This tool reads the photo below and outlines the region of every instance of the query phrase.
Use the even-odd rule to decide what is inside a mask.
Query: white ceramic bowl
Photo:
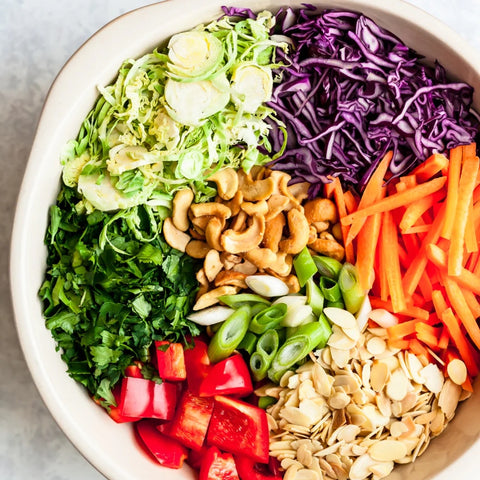
[[[188,466],[179,471],[164,469],[147,457],[136,444],[131,426],[115,424],[88,396],[86,390],[69,377],[49,331],[45,327],[37,292],[44,274],[46,253],[43,241],[49,207],[54,201],[58,190],[61,171],[59,160],[60,151],[67,140],[75,137],[83,119],[92,107],[97,96],[96,86],[110,84],[124,59],[137,57],[149,51],[175,33],[218,17],[221,4],[249,7],[258,11],[264,9],[277,10],[282,4],[299,6],[302,1],[248,0],[175,0],[145,7],[118,18],[100,30],[76,52],[62,70],[52,86],[44,107],[19,196],[11,248],[11,286],[18,333],[25,356],[37,387],[50,412],[71,441],[90,462],[108,478],[118,480],[195,478]],[[409,45],[432,60],[438,58],[449,72],[458,74],[477,89],[476,106],[480,108],[480,57],[465,42],[446,26],[424,12],[400,0],[313,0],[309,2],[321,6],[361,11],[395,33]],[[479,396],[478,392],[459,409],[455,419],[441,437],[434,440],[425,454],[415,463],[395,470],[389,478],[416,480],[434,479],[441,480],[478,478],[476,467],[480,453],[480,419]]]

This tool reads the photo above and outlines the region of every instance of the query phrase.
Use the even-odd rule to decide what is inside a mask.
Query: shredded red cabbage
[[[270,106],[275,110],[287,133],[287,146],[283,154],[272,166],[290,173],[296,182],[307,181],[313,184],[309,195],[316,196],[329,175],[339,176],[344,183],[361,190],[386,152],[393,148],[394,154],[390,169],[394,177],[403,175],[435,152],[442,152],[458,145],[472,143],[478,131],[480,117],[471,109],[473,88],[464,82],[452,83],[447,80],[444,68],[438,63],[432,68],[420,63],[422,57],[402,43],[396,36],[382,28],[365,16],[354,12],[327,10],[317,13],[314,7],[308,5],[299,10],[281,9],[277,14],[277,25],[274,33],[289,37],[294,44],[287,56],[278,48],[278,56],[287,66],[280,69],[281,80],[274,90]],[[273,123],[270,138],[275,151],[280,151],[285,133]]]

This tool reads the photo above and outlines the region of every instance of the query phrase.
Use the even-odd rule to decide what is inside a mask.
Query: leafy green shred
[[[110,391],[121,378],[125,368],[136,360],[149,362],[153,340],[185,341],[188,337],[200,334],[197,325],[187,320],[186,316],[191,310],[197,289],[195,274],[199,267],[197,261],[168,246],[159,232],[162,224],[162,207],[139,206],[113,214],[96,210],[89,214],[78,213],[79,194],[72,188],[65,186],[60,191],[56,204],[50,209],[50,223],[45,239],[48,250],[46,277],[40,291],[47,328],[51,330],[68,368],[69,375],[81,383],[94,395],[109,404],[114,402]]]

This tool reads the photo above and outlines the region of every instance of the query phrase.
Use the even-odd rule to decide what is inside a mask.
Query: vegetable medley
[[[442,65],[426,66],[419,55],[392,34],[359,13],[303,7],[256,14],[248,9],[228,7],[217,21],[174,35],[167,44],[138,59],[124,61],[113,84],[100,88],[100,97],[62,156],[63,180],[45,238],[48,253],[45,280],[39,291],[46,321],[72,377],[87,388],[95,402],[117,423],[131,423],[141,444],[163,467],[180,468],[185,461],[199,472],[200,480],[334,479],[347,480],[379,479],[388,476],[396,464],[413,462],[454,417],[458,403],[470,397],[480,366],[480,249],[480,172],[475,139],[479,130],[479,115],[471,108],[473,88],[463,82],[451,83]]]

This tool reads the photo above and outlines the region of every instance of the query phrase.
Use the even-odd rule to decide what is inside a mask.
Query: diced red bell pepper
[[[198,450],[203,446],[212,414],[213,408],[213,398],[198,397],[187,390],[184,393],[176,411],[175,416],[170,425],[169,431],[169,435],[176,439],[186,446],[193,449]]]
[[[207,452],[210,447],[204,446],[198,450],[196,450],[190,449],[189,452],[188,457],[186,461],[190,466],[198,471],[199,471],[203,460]]]
[[[159,384],[153,383],[153,392],[150,417],[159,419],[168,420],[173,419],[175,412],[177,400],[177,388],[175,384],[166,382]]]
[[[208,348],[207,344],[203,341],[198,339],[194,339],[194,348],[185,348],[184,355],[187,379],[189,390],[196,395],[198,395],[202,381],[208,375],[211,365],[207,352]]]
[[[208,374],[204,379],[200,387],[200,396],[231,395],[245,396],[253,392],[253,389],[249,370],[241,354],[236,354],[224,360],[223,360],[212,366]]]
[[[139,366],[135,364],[133,365],[127,366],[125,370],[125,376],[129,377],[142,378],[143,378],[143,375]]]
[[[122,381],[121,396],[119,407],[121,415],[127,417],[140,417],[145,418],[150,416],[152,408],[153,390],[153,382],[147,379],[132,377],[124,377]]]
[[[256,461],[262,463],[268,463],[269,459],[269,431],[266,414],[264,410],[236,399],[220,396],[216,396],[211,420],[207,436],[207,445],[216,446],[225,451],[247,456]]]
[[[238,474],[241,480],[282,480],[282,476],[279,472],[275,464],[271,465],[267,465],[256,462],[250,458],[242,455],[235,455],[234,458]]]
[[[113,390],[112,392],[114,396],[115,400],[117,406],[110,406],[108,410],[109,416],[117,423],[123,423],[132,422],[136,421],[140,419],[140,417],[129,417],[122,415],[119,406],[121,398],[121,386],[119,383]]]
[[[141,420],[135,424],[138,434],[148,450],[150,451],[160,464],[166,467],[177,469],[181,468],[185,459],[187,458],[188,452],[186,448],[178,442],[166,436],[159,432],[152,421],[148,420]]]
[[[239,478],[233,457],[230,453],[221,453],[217,447],[210,447],[207,451],[201,463],[199,476],[199,480],[239,480]]]
[[[184,351],[183,346],[179,343],[171,343],[167,341],[155,341],[155,345],[157,360],[157,366],[160,378],[172,381],[181,381],[187,379],[184,356]]]

